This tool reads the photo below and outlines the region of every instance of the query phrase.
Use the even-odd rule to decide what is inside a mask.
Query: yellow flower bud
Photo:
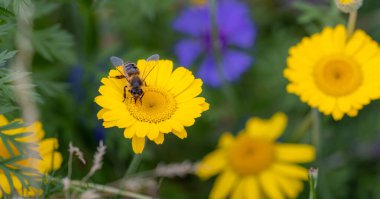
[[[363,0],[335,0],[335,2],[338,8],[342,11],[346,13],[352,12],[356,11],[362,6]]]

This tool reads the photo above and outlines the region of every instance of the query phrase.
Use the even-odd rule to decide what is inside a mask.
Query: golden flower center
[[[176,103],[174,97],[170,93],[165,90],[159,88],[147,87],[143,87],[144,94],[141,99],[139,99],[135,102],[131,95],[132,94],[128,94],[128,98],[125,102],[128,110],[133,117],[140,121],[154,123],[158,123],[170,119],[175,112],[177,107],[176,108]]]
[[[340,3],[345,4],[350,4],[354,2],[354,0],[338,0]]]
[[[227,152],[229,162],[234,171],[242,175],[249,175],[258,173],[267,168],[274,162],[274,149],[273,144],[270,140],[255,138],[251,138],[248,134],[238,136],[234,143],[230,146],[228,153]]]
[[[360,66],[356,61],[349,57],[339,55],[337,56],[330,56],[325,58],[318,62],[314,70],[314,79],[317,86],[325,93],[332,96],[336,97],[348,95],[357,90],[362,83],[362,72]]]

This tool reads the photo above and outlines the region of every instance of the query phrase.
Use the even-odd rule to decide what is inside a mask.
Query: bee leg
[[[143,94],[139,97],[140,104],[142,104],[142,99],[145,93],[141,93]]]
[[[109,78],[111,78],[122,79],[126,77],[123,75],[120,75],[116,76],[109,76]]]
[[[124,88],[123,99],[123,103],[126,99],[126,88],[129,86],[125,86]]]

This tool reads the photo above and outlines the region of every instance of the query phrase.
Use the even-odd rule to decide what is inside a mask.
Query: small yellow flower
[[[37,152],[41,159],[33,158],[29,158],[20,160],[17,164],[24,167],[34,169],[38,171],[42,174],[46,174],[50,171],[59,169],[61,165],[62,161],[62,157],[60,153],[55,150],[58,148],[58,142],[56,138],[48,138],[44,139],[45,133],[40,122],[36,122],[31,125],[26,127],[9,130],[2,131],[2,133],[10,135],[15,135],[27,132],[32,134],[18,139],[19,142],[30,144],[34,144],[37,146],[30,149]],[[42,190],[32,187],[27,190],[22,185],[19,178],[15,175],[11,176],[13,183],[13,185],[18,194],[24,197],[31,197],[39,195],[42,193]],[[0,187],[3,189],[0,189],[0,199],[5,191],[6,194],[11,194],[11,188],[10,183],[7,178],[4,172],[0,168]],[[13,148],[11,152],[6,148],[2,140],[0,140],[0,158],[7,158],[11,157],[11,153],[13,153],[16,155],[20,154],[17,148]],[[9,124],[9,121],[2,115],[0,115],[0,126],[3,126]]]
[[[187,133],[184,127],[192,126],[196,118],[200,117],[202,112],[208,110],[209,106],[203,97],[197,97],[202,91],[202,86],[203,82],[199,79],[195,79],[191,72],[182,66],[173,71],[173,63],[169,60],[159,60],[156,67],[150,72],[145,81],[147,86],[142,87],[144,94],[141,100],[134,101],[131,94],[127,92],[127,98],[123,100],[124,88],[128,83],[125,78],[122,79],[112,78],[121,74],[116,70],[111,70],[108,77],[101,80],[103,84],[99,89],[101,95],[95,98],[95,102],[103,108],[98,113],[98,118],[103,120],[104,127],[108,128],[113,127],[124,128],[124,136],[129,139],[132,139],[132,147],[135,153],[142,153],[145,145],[146,137],[158,144],[162,144],[164,140],[164,134],[172,133],[182,139],[187,137]],[[145,60],[138,60],[137,65],[141,74],[146,74],[150,69],[152,64]]]
[[[347,33],[346,29],[342,24],[334,28],[327,27],[321,32],[305,38],[299,44],[289,49],[289,56],[287,60],[287,67],[284,71],[284,75],[289,81],[287,88],[287,92],[299,95],[302,101],[308,103],[311,107],[316,108],[326,115],[332,115],[335,120],[340,120],[346,114],[351,117],[357,116],[358,112],[365,105],[369,104],[371,100],[380,98],[380,56],[379,45],[373,40],[362,30],[356,30],[350,38],[347,38]]]
[[[338,8],[342,11],[346,13],[358,11],[357,10],[362,6],[363,0],[335,0],[335,2]]]
[[[294,163],[304,163],[313,161],[315,158],[315,150],[313,146],[302,144],[294,144],[276,143],[276,139],[281,135],[286,126],[287,118],[285,114],[281,113],[277,113],[268,120],[263,120],[259,118],[252,118],[246,123],[246,128],[235,137],[229,133],[224,133],[219,140],[218,148],[206,156],[200,163],[197,169],[197,175],[203,179],[206,179],[216,174],[220,174],[217,178],[213,188],[210,193],[210,199],[219,199],[226,198],[230,195],[232,199],[252,198],[253,199],[258,198],[262,199],[267,198],[295,198],[303,188],[303,180],[308,179],[308,170],[300,166],[295,165]]]

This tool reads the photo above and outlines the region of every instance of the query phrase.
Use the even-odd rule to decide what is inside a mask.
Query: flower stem
[[[349,17],[347,27],[348,33],[347,38],[350,38],[352,35],[355,29],[357,17],[357,11],[353,11],[349,13]]]
[[[129,177],[132,173],[136,172],[137,169],[140,163],[142,158],[141,159],[141,154],[135,154],[133,157],[133,158],[123,178],[124,179]]]
[[[317,152],[317,154],[320,148],[320,144],[321,128],[321,124],[319,111],[316,109],[312,109],[313,126],[312,129],[312,142],[316,149]]]
[[[226,79],[223,69],[222,62],[222,46],[219,35],[220,35],[219,32],[217,20],[217,1],[215,0],[209,0],[209,7],[211,22],[211,30],[212,46],[212,50],[213,56],[215,60],[216,70],[217,68],[217,74],[221,82],[222,88],[223,93],[228,101],[231,103],[233,112],[234,111],[236,111],[235,107],[237,100],[234,91],[232,87]]]
[[[310,192],[309,193],[309,199],[317,199],[316,191],[318,176],[318,169],[314,168],[310,168],[309,171],[308,175],[309,181]]]

